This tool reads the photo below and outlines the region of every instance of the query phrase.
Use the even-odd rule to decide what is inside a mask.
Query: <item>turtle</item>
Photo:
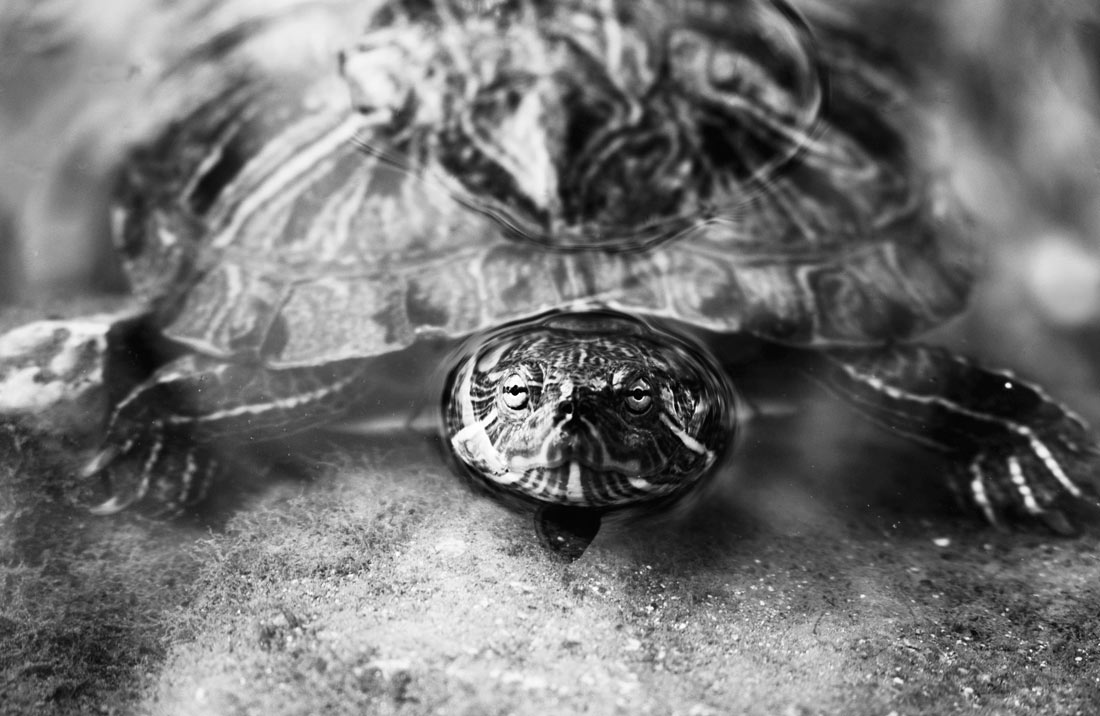
[[[752,370],[821,383],[882,427],[950,456],[957,478],[988,521],[1037,521],[1060,533],[1072,529],[1058,505],[1067,498],[1096,501],[1099,445],[1083,420],[1027,380],[914,339],[964,310],[974,280],[976,255],[964,216],[913,150],[918,115],[904,68],[852,27],[777,0],[687,2],[604,0],[466,2],[405,0],[380,5],[362,36],[316,66],[259,70],[243,58],[248,32],[227,33],[171,68],[159,92],[182,96],[178,114],[126,151],[113,196],[115,248],[143,310],[113,325],[102,343],[111,414],[100,448],[83,473],[104,478],[113,495],[93,511],[103,515],[131,507],[172,514],[202,502],[232,447],[337,423],[409,385],[428,386],[443,443],[456,472],[474,487],[533,517],[538,536],[553,553],[577,559],[611,516],[655,513],[700,492],[726,461],[752,407]],[[51,351],[75,345],[54,333]]]

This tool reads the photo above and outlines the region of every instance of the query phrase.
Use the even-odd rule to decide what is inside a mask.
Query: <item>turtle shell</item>
[[[569,3],[458,3],[449,11],[387,8],[335,70],[276,74],[243,67],[212,87],[208,98],[132,153],[123,170],[119,193],[118,248],[136,287],[160,310],[166,335],[210,355],[261,360],[271,367],[305,366],[397,351],[427,336],[456,337],[554,309],[601,308],[662,317],[718,332],[745,332],[798,346],[857,345],[905,338],[955,315],[964,305],[971,280],[969,247],[902,139],[912,128],[904,85],[884,61],[836,27],[806,22],[777,3],[610,3],[577,1]]]

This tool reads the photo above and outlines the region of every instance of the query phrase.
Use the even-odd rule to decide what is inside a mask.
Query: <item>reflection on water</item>
[[[100,256],[73,250],[86,268],[102,260],[99,226],[107,177],[121,158],[140,175],[124,198],[129,278],[147,293],[196,280],[178,306],[164,309],[173,336],[215,353],[255,353],[275,366],[301,366],[398,351],[425,336],[456,338],[564,304],[610,306],[806,345],[907,335],[960,309],[967,259],[951,256],[955,232],[925,171],[944,162],[974,214],[972,234],[994,233],[992,274],[978,294],[979,319],[962,339],[983,354],[1014,338],[1013,352],[1042,369],[1049,343],[1060,347],[1054,380],[1091,386],[1095,318],[1100,312],[1100,263],[1087,237],[1097,235],[1090,138],[1096,117],[1096,78],[1089,72],[1095,18],[1084,11],[986,3],[891,12],[808,2],[626,2],[256,3],[241,0],[229,10],[202,3],[170,9],[135,2],[117,5],[116,17],[60,12],[60,5],[7,2],[0,16],[11,59],[4,78],[7,159],[2,194],[16,221],[0,235],[6,294],[37,291],[63,252],[44,252],[42,241],[76,237]],[[664,242],[703,249],[656,251],[642,259],[545,259],[540,251],[644,251]],[[392,194],[354,176],[373,154],[400,168]],[[342,116],[345,102],[350,130],[312,127],[315,117]],[[140,39],[129,51],[111,41],[121,32]],[[434,182],[446,195],[401,187]],[[255,265],[247,252],[266,252],[273,264]],[[1090,412],[1100,404],[1094,390],[1081,401]],[[909,28],[929,38],[932,49],[919,47]],[[503,248],[518,237],[532,241],[527,248]],[[372,236],[377,226],[390,227],[386,242]],[[853,253],[876,254],[872,263],[850,259]],[[887,283],[906,295],[885,297]],[[897,276],[881,266],[903,263]]]
[[[1075,306],[1094,306],[1092,273],[1075,271],[1064,282],[1051,281],[1051,265],[1066,267],[1095,266],[1094,167],[1096,150],[1095,12],[1085,4],[999,3],[991,0],[967,3],[932,2],[913,8],[855,0],[834,4],[803,0],[791,4],[797,12],[858,20],[865,33],[896,49],[915,69],[922,86],[922,107],[932,119],[942,148],[940,161],[976,218],[976,230],[990,238],[993,259],[978,306],[1008,320],[1007,330],[981,331],[982,320],[971,327],[973,344],[998,343],[1008,334],[1025,347],[1024,362],[1044,365],[1043,342],[1028,337]],[[19,228],[21,250],[4,249],[4,270],[24,275],[30,292],[44,286],[68,292],[86,284],[107,251],[96,206],[102,202],[101,179],[110,158],[91,154],[66,163],[73,150],[72,125],[88,125],[88,111],[121,140],[140,127],[118,115],[133,116],[134,89],[157,75],[159,54],[175,54],[207,24],[225,26],[231,18],[293,14],[293,32],[273,28],[252,55],[280,67],[354,44],[363,22],[347,16],[372,12],[380,3],[331,0],[320,2],[236,0],[214,13],[208,3],[194,2],[175,14],[148,0],[128,0],[91,13],[70,3],[9,0],[0,9],[4,40],[2,119],[4,161],[0,162],[0,191]],[[726,4],[758,11],[749,27],[783,27],[770,3]],[[796,65],[806,42],[773,31],[780,53]],[[1038,278],[1019,265],[1037,244]],[[490,15],[503,3],[465,3]],[[173,30],[170,23],[190,22],[193,32]],[[1070,372],[1079,380],[1088,374],[1076,367]],[[682,3],[707,10],[709,3]]]
[[[46,287],[41,237],[80,236],[95,247],[107,189],[119,174],[114,219],[129,280],[144,298],[157,297],[157,323],[187,348],[275,371],[313,371],[342,360],[400,364],[400,352],[429,339],[455,340],[549,310],[612,309],[814,349],[909,338],[962,311],[969,286],[973,237],[1014,226],[991,246],[995,270],[978,292],[979,318],[998,315],[956,340],[983,355],[1015,336],[1026,364],[1042,358],[1045,344],[1022,336],[1045,334],[1067,346],[1058,380],[1093,386],[1091,322],[1100,311],[1100,261],[1083,237],[1093,232],[1092,187],[1073,150],[1087,145],[1096,89],[1083,39],[1095,18],[978,3],[965,12],[944,4],[916,12],[759,0],[728,2],[283,2],[269,7],[243,0],[225,7],[121,5],[112,21],[14,1],[0,7],[6,36],[18,38],[5,84],[21,102],[4,110],[13,141],[3,195],[14,210],[17,242],[3,238],[7,293]],[[569,496],[569,467],[598,460],[568,461],[532,437]],[[955,184],[975,215],[965,226],[953,205]],[[128,51],[108,41],[124,29],[141,40]],[[91,85],[77,64],[89,65],[112,93]],[[411,360],[391,386],[417,382]],[[272,388],[271,402],[296,406],[294,395]],[[180,364],[168,363],[160,372],[194,380]],[[56,136],[50,153],[35,157],[46,132]],[[18,181],[32,156],[38,181]],[[998,59],[994,63],[968,49],[975,42]],[[1094,390],[1081,401],[1087,411],[1100,405]],[[913,41],[918,30],[931,39],[932,50]],[[1010,263],[1024,245],[1028,263]],[[1073,121],[1054,132],[1052,117]],[[936,174],[945,163],[955,182]],[[688,434],[686,418],[670,420]]]
[[[774,174],[802,152],[823,152],[821,65],[809,30],[795,11],[766,2],[691,4],[647,2],[606,4],[502,3],[473,12],[457,6],[387,14],[343,57],[341,68],[351,87],[352,102],[372,123],[360,139],[366,151],[416,171],[436,172],[472,208],[490,214],[508,230],[549,247],[593,247],[635,250],[666,240],[704,221],[736,214],[752,194],[767,191]]]

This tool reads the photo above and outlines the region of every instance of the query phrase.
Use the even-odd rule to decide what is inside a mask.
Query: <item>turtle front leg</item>
[[[88,478],[101,474],[111,495],[107,500],[89,509],[94,515],[110,515],[136,505],[144,506],[149,514],[156,517],[175,517],[188,507],[201,502],[224,465],[211,446],[194,441],[190,435],[171,431],[158,424],[151,424],[143,431],[132,433],[123,438],[117,433],[109,437],[103,448],[84,468],[82,476]]]
[[[1067,495],[1095,502],[1100,490],[1100,444],[1083,420],[1045,394],[1040,388],[1005,371],[989,370],[940,348],[907,344],[875,349],[848,349],[823,352],[809,360],[807,372],[883,427],[953,456],[974,503],[994,525],[1004,516],[1038,520],[1058,533],[1072,533],[1072,525],[1053,505]]]
[[[137,504],[159,516],[170,516],[202,501],[213,481],[245,446],[253,442],[274,440],[337,420],[360,393],[364,368],[362,361],[348,361],[320,367],[273,370],[254,364],[229,363],[191,354],[165,365],[125,397],[113,412],[101,450],[85,467],[84,476],[103,475],[112,497],[92,510],[98,514],[109,514]]]

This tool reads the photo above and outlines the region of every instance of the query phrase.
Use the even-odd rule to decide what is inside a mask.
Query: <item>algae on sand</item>
[[[914,508],[889,496],[909,479],[901,475],[882,493],[856,464],[836,465],[810,481],[797,477],[796,461],[763,442],[735,465],[742,477],[722,483],[705,506],[649,529],[610,531],[576,564],[564,566],[541,552],[528,520],[465,490],[421,438],[338,446],[315,463],[308,478],[285,476],[204,519],[164,525],[132,517],[92,518],[64,497],[62,474],[75,463],[64,447],[21,436],[3,448],[0,626],[0,710],[16,713],[398,713],[751,713],[848,714],[994,712],[1084,714],[1100,697],[1100,566],[1094,529],[1076,542],[992,531],[934,502]]]

